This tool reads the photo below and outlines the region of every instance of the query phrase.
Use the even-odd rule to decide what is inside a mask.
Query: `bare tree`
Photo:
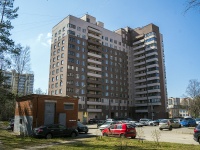
[[[200,0],[187,0],[186,8],[184,13],[185,13],[192,9],[199,9],[200,11]]]
[[[200,81],[199,83],[197,79],[191,79],[193,80],[189,80],[189,83],[187,87],[186,92],[191,98],[194,98],[200,95]]]
[[[200,96],[198,96],[194,98],[190,103],[189,111],[191,115],[195,117],[195,118],[198,117],[199,117],[200,113]]]
[[[30,71],[30,47],[26,46],[27,47],[22,47],[19,43],[16,47],[16,52],[17,50],[19,54],[13,55],[12,56],[12,69],[13,69],[17,72],[18,76],[16,77],[18,77],[17,90],[17,95],[19,92],[19,87],[20,77],[21,77],[20,75],[24,73],[29,73]]]
[[[37,94],[45,94],[45,92],[43,92],[41,88],[36,88],[38,89],[35,89],[34,93]]]

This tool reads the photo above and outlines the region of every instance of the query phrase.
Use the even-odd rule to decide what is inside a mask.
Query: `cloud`
[[[41,44],[42,45],[46,47],[49,47],[51,44],[51,35],[52,37],[51,33],[47,33],[47,34],[40,33],[37,37],[36,42]]]

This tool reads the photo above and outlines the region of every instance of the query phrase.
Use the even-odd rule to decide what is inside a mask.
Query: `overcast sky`
[[[49,68],[50,56],[50,47],[51,33],[52,29],[57,23],[70,14],[80,18],[87,13],[95,17],[97,21],[103,22],[106,29],[113,31],[120,28],[127,27],[135,28],[144,26],[150,23],[153,23],[158,26],[164,38],[165,60],[167,79],[168,97],[181,97],[186,94],[185,92],[190,79],[198,79],[200,82],[200,64],[199,60],[200,54],[200,11],[192,10],[185,14],[184,13],[187,0],[91,0],[93,1],[85,0],[15,0],[15,6],[19,6],[19,12],[18,10],[19,17],[11,22],[14,26],[12,33],[12,38],[18,43],[20,43],[24,46],[30,46],[31,50],[31,68],[35,75],[34,89],[41,88],[45,93],[48,89]]]

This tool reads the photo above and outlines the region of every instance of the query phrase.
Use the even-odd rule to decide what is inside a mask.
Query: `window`
[[[64,60],[61,60],[61,65],[63,65],[64,64]]]
[[[62,89],[59,89],[59,93],[62,94]]]
[[[78,27],[77,25],[77,30],[80,31],[81,31],[81,27]]]
[[[74,59],[72,58],[68,58],[68,62],[74,63]]]
[[[52,77],[52,82],[54,82],[54,77]]]
[[[73,37],[69,37],[69,41],[74,42],[77,40]]]
[[[110,42],[113,42],[113,39],[110,39]]]
[[[71,35],[74,35],[75,37],[75,31],[69,30],[66,32]]]
[[[61,56],[62,59],[64,57],[64,53],[62,53]]]
[[[64,51],[64,46],[60,49],[63,51]]]
[[[82,32],[85,33],[86,33],[86,29],[82,29]]]
[[[58,48],[57,53],[60,53],[60,49],[59,50]]]
[[[75,49],[75,45],[71,44],[69,44],[69,48],[71,48]]]
[[[64,109],[67,110],[73,110],[74,108],[74,103],[64,103]]]
[[[62,44],[66,43],[64,42],[66,41],[62,40]]]
[[[65,27],[63,27],[63,31],[65,31]]]
[[[108,37],[105,37],[105,40],[108,41]]]
[[[76,57],[78,57],[79,59],[80,55],[79,53],[78,53],[76,53]]]
[[[58,61],[60,59],[60,55],[58,55],[57,58]]]
[[[60,70],[60,72],[63,72],[63,67],[61,67]]]
[[[76,25],[70,24],[71,23],[67,24],[67,27],[71,28],[76,29]]]

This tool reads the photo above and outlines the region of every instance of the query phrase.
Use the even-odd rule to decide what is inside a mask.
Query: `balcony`
[[[90,66],[86,67],[90,70],[101,71],[103,70],[100,68]]]
[[[89,64],[90,63],[92,63],[100,65],[103,63],[101,61],[97,61],[92,59],[88,59]]]
[[[135,103],[135,106],[147,106],[147,103]]]
[[[148,90],[148,93],[153,93],[160,92],[160,89],[151,89],[153,90]]]
[[[135,94],[146,94],[148,92],[146,91],[136,91]]]
[[[88,49],[91,50],[99,52],[101,52],[101,48],[99,48],[96,46],[88,45]]]
[[[132,49],[135,50],[140,49],[145,47],[145,45],[142,45],[138,46]]]
[[[101,60],[102,56],[100,55],[88,52],[88,56],[95,57],[96,58],[100,58]]]
[[[136,83],[145,82],[146,84],[146,79],[137,79],[139,80],[135,80],[134,83]]]
[[[134,70],[134,72],[143,71],[141,70],[146,70],[146,68],[144,67],[140,68],[138,68]]]
[[[137,86],[136,84],[135,89],[144,88],[148,87],[146,86],[148,85],[139,85]]]
[[[88,39],[88,43],[90,43],[96,45],[101,46],[101,43],[94,40]]]
[[[135,97],[135,100],[147,100],[147,97]]]
[[[97,74],[88,72],[87,75],[90,76],[100,78],[102,78],[102,75],[101,74]]]
[[[101,34],[101,31],[98,30],[90,27],[88,27],[88,31],[92,31],[96,33]]]
[[[101,80],[97,80],[87,79],[88,84],[89,83],[96,84],[100,85],[98,84],[102,84],[102,81]]]
[[[102,109],[93,109],[89,108],[88,107],[87,112],[102,112]]]
[[[154,64],[146,66],[147,68],[158,67],[160,66],[157,64]]]
[[[144,113],[149,111],[146,109],[142,109],[144,110],[135,110],[136,113]]]
[[[154,70],[152,71],[148,71],[147,74],[159,73],[159,70]]]
[[[160,79],[159,77],[148,77],[147,80],[151,80]]]
[[[144,59],[145,57],[146,56],[142,56],[134,58],[134,61],[141,60],[139,59]]]
[[[137,41],[132,44],[135,45],[140,43],[143,43],[144,41],[144,39]]]
[[[151,46],[153,47],[146,48],[145,51],[152,50],[153,49],[157,49],[157,46]]]
[[[144,65],[145,63],[145,61],[141,62],[134,62],[134,66]]]
[[[158,61],[158,58],[153,58],[146,60],[147,63],[153,61]]]
[[[96,91],[102,91],[102,88],[101,87],[97,87],[87,86],[87,90]]]
[[[149,86],[147,87],[152,86],[160,85],[160,83],[152,83],[150,84],[146,84]]]
[[[90,37],[96,39],[101,40],[101,37],[98,36],[94,34],[88,33],[88,37]]]
[[[96,98],[101,98],[102,95],[100,94],[95,94],[87,93],[87,97]]]
[[[149,96],[148,99],[161,99],[161,96]]]
[[[158,55],[158,53],[157,52],[154,52],[146,54],[146,57],[154,55]]]
[[[90,105],[103,105],[102,102],[91,101],[87,101],[87,104]]]
[[[145,50],[141,50],[138,52],[134,52],[134,56],[141,54],[142,54],[146,51]]]
[[[146,76],[146,73],[142,73],[138,74],[134,74],[136,75],[134,76],[135,78],[138,77]]]

